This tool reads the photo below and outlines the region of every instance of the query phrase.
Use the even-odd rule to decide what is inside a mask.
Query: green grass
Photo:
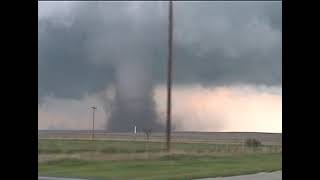
[[[170,157],[170,156],[153,160],[141,160],[137,161],[133,160],[125,161],[89,161],[70,159],[51,161],[39,164],[39,175],[60,177],[58,176],[84,178],[101,180],[114,179],[130,179],[153,180],[186,179],[222,176],[238,175],[243,174],[254,173],[264,171],[273,171],[281,169],[281,154],[262,154],[258,155],[249,155],[237,156],[215,157],[207,156],[197,157],[185,155],[176,157]]]
[[[51,153],[55,154],[60,153],[70,153],[93,152],[111,153],[114,154],[119,153],[123,153],[146,152],[146,142],[136,141],[103,141],[99,140],[95,141],[89,140],[68,140],[46,139],[40,139],[38,143],[38,154],[49,154]],[[281,146],[262,146],[258,148],[251,148],[245,147],[240,144],[217,144],[195,143],[175,143],[171,145],[175,151],[179,151],[200,153],[223,152],[221,153],[244,152],[265,152],[270,153],[281,152]],[[165,148],[165,143],[155,142],[149,142],[148,148],[148,152],[159,152]]]
[[[53,159],[39,162],[38,175],[43,176],[86,178],[93,180],[106,180],[110,179],[117,180],[133,179],[140,180],[166,180],[203,178],[207,177],[226,176],[255,173],[265,171],[273,171],[282,169],[282,161],[281,146],[262,146],[258,148],[248,148],[241,145],[237,145],[194,143],[174,143],[172,147],[173,153],[169,154],[163,153],[164,143],[149,143],[148,149],[149,155],[158,154],[158,156],[153,156],[136,159],[121,159],[111,160],[105,157],[117,155],[122,156],[130,154],[134,156],[139,152],[145,155],[146,147],[146,142],[122,141],[101,141],[79,140],[56,140],[40,139],[38,145],[38,153],[39,157],[50,155],[54,157]],[[56,155],[66,155],[62,158],[55,158]],[[75,154],[80,155],[75,158],[71,158]],[[91,158],[91,155],[95,155],[99,158]],[[83,158],[86,154],[88,158]]]

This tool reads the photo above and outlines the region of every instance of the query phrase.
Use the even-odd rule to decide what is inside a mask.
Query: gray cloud
[[[270,2],[221,2],[193,3],[193,4],[185,2],[177,5],[176,26],[176,35],[175,78],[176,82],[182,81],[186,83],[192,81],[212,85],[236,83],[249,83],[258,84],[277,85],[281,84],[281,70],[282,66],[281,55],[281,29],[273,27],[271,20],[275,17],[281,17],[281,9],[275,10],[274,6],[281,6],[281,3],[275,2],[271,6]]]

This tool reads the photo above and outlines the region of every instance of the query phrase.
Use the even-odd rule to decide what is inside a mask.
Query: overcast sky
[[[195,127],[195,130],[216,131],[258,131],[281,132],[282,76],[282,3],[254,1],[242,2],[210,2],[174,2],[174,95],[177,101],[174,107],[180,114],[176,124],[181,130],[191,130],[190,122],[203,122],[204,126]],[[127,99],[133,97],[138,97],[142,94],[148,94],[155,102],[156,113],[161,114],[162,102],[161,94],[165,93],[164,85],[166,78],[167,40],[167,2],[49,2],[41,1],[39,5],[39,32],[38,36],[39,46],[38,65],[39,79],[39,128],[47,128],[54,123],[56,127],[72,128],[79,121],[87,122],[85,118],[76,118],[70,114],[87,111],[82,108],[89,105],[85,105],[70,109],[70,102],[77,102],[81,104],[86,104],[88,99],[97,99],[95,103],[105,107],[101,109],[101,128],[105,127],[109,116],[107,111],[105,100],[101,95],[113,88],[118,89],[117,93],[123,96],[129,94]],[[187,98],[198,97],[197,103],[211,104],[205,108],[194,105],[189,109],[180,101]],[[227,125],[235,121],[235,117],[239,117],[244,123],[238,123],[239,127]],[[181,116],[187,112],[199,113],[203,116],[185,117]],[[234,101],[228,101],[227,105],[223,99],[228,99],[235,96]],[[88,124],[84,123],[77,128],[86,128]],[[266,117],[271,117],[273,123],[268,123]],[[270,106],[267,112],[265,106]],[[65,106],[64,110],[58,108]],[[217,102],[220,106],[214,106]]]

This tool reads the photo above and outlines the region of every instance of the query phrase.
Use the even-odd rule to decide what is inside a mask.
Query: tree
[[[247,138],[245,142],[246,146],[250,147],[254,147],[254,148],[258,147],[262,145],[260,141],[256,139],[252,138],[249,138],[248,140]]]
[[[151,135],[152,131],[152,128],[143,128],[143,132],[145,133],[146,137],[147,137],[146,146],[145,146],[147,154],[147,158],[149,158],[149,151],[148,153],[149,147],[148,148],[149,144],[148,146],[149,142],[149,139]]]
[[[147,138],[147,141],[149,141],[149,137],[150,137],[152,132],[152,128],[144,128],[143,131],[145,134]]]

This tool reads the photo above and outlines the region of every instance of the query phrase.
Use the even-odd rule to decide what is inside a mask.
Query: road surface
[[[87,179],[83,179],[69,178],[63,178],[49,177],[38,177],[38,180],[85,180]]]
[[[197,179],[200,180],[282,180],[282,172],[280,171],[276,171],[278,172],[266,173],[261,173],[249,175],[236,176],[230,177],[223,177],[213,178]]]
[[[196,179],[199,180],[282,180],[282,172],[280,171],[276,171],[278,172],[266,173],[261,173],[249,175],[234,176],[230,177],[224,177],[212,178]],[[38,177],[38,180],[87,180],[85,179],[65,178],[47,177]]]

